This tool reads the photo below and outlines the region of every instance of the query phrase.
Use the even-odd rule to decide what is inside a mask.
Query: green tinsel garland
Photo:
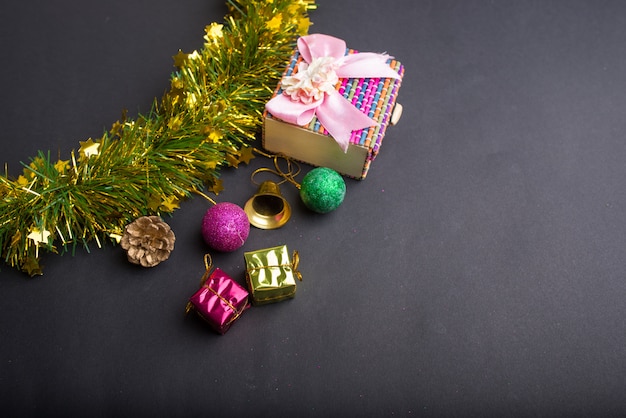
[[[118,241],[128,223],[141,216],[174,212],[179,201],[207,187],[216,193],[220,190],[219,172],[222,167],[235,167],[253,157],[250,146],[261,123],[264,105],[270,97],[293,50],[297,36],[307,34],[310,23],[306,13],[316,7],[313,0],[228,0],[229,13],[223,25],[214,23],[206,27],[203,49],[188,54],[180,51],[173,58],[178,70],[171,75],[171,89],[159,100],[155,100],[150,112],[131,121],[124,117],[99,139],[82,141],[78,152],[72,151],[69,159],[53,161],[49,153],[39,152],[16,179],[10,179],[7,173],[0,177],[0,246],[2,256],[6,263],[31,275],[43,274],[39,259],[40,251],[60,252],[95,241],[99,247],[106,241]]]

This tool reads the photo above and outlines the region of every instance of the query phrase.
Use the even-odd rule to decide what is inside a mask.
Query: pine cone
[[[128,260],[132,263],[141,265],[144,267],[152,267],[169,258],[170,252],[174,249],[175,235],[167,223],[157,216],[143,216],[126,226],[125,232],[121,240],[120,244],[127,252]]]

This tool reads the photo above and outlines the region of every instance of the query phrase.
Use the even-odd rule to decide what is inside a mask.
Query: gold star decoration
[[[225,158],[229,165],[235,168],[239,168],[238,167],[240,160],[238,159],[234,156],[230,154],[227,154]]]
[[[54,165],[55,169],[60,173],[63,174],[68,167],[69,169],[69,160],[58,160]]]
[[[150,195],[147,200],[147,207],[152,211],[158,211],[158,210],[161,205],[161,200],[160,196],[156,195]]]
[[[117,233],[110,233],[109,236],[119,244],[123,236]]]
[[[29,180],[23,175],[19,175],[16,182],[17,182],[18,185],[22,187],[27,187],[29,183]]]
[[[95,142],[90,138],[86,141],[79,141],[80,145],[80,149],[79,152],[81,156],[88,158],[92,156],[96,156],[99,155],[99,148],[101,144],[97,142]]]
[[[52,233],[44,229],[39,231],[39,228],[32,228],[27,238],[33,241],[35,245],[35,258],[39,258],[39,244],[42,243],[48,244],[48,239]]]
[[[174,195],[164,198],[160,196],[156,195],[152,195],[148,198],[147,205],[148,209],[157,212],[161,210],[168,212],[172,212],[179,207],[180,199]]]
[[[245,147],[241,149],[241,152],[239,158],[239,162],[244,162],[247,166],[253,158],[255,158],[253,154],[253,149],[250,147]]]
[[[298,20],[298,33],[301,35],[306,35],[308,32],[311,22],[309,18],[307,17],[303,17]]]
[[[223,183],[221,179],[216,179],[213,184],[209,187],[208,186],[208,190],[212,192],[216,195],[217,195],[222,191],[224,190]]]
[[[181,51],[183,50],[179,50],[177,54],[173,56],[172,57],[174,61],[174,65],[179,68],[183,68],[182,67],[186,62],[188,58],[188,54],[183,52]]]
[[[175,131],[179,129],[182,124],[181,118],[177,115],[176,115],[169,120],[167,125],[169,129],[173,130]]]
[[[38,245],[43,242],[43,243],[47,243],[48,239],[51,234],[50,232],[44,229],[45,230],[40,230],[37,228],[33,228],[27,237],[27,238],[32,240],[36,245]]]
[[[266,27],[271,30],[279,30],[282,22],[282,16],[279,12],[279,14],[275,15],[272,19],[267,22]]]
[[[206,26],[205,30],[206,34],[204,38],[207,42],[211,42],[218,43],[219,39],[223,37],[223,24],[219,24],[215,22],[210,25]]]
[[[32,277],[36,275],[43,275],[43,272],[41,267],[37,259],[38,258],[28,257],[22,266],[22,270],[26,272],[28,275]]]
[[[179,199],[175,196],[171,196],[167,197],[161,202],[161,206],[168,212],[172,212],[176,209],[179,208]]]
[[[35,176],[35,172],[32,170],[37,168],[36,167],[34,164],[32,164],[28,166],[30,167],[25,167],[23,170],[23,177],[30,180],[34,178]]]
[[[208,137],[209,141],[213,143],[219,143],[223,136],[222,133],[221,133],[217,131],[213,130],[209,133]]]
[[[110,133],[112,136],[116,136],[120,133],[123,126],[121,122],[118,120],[112,124],[110,131]]]

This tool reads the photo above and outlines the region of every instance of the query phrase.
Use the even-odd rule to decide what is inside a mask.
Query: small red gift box
[[[244,311],[250,307],[248,299],[249,294],[247,290],[241,286],[219,268],[215,269],[206,280],[201,288],[190,298],[187,310],[188,311],[193,307],[200,317],[210,324],[215,331],[221,334],[225,334],[234,321],[238,319]]]

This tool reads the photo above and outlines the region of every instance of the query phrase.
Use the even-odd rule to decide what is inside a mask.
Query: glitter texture
[[[319,167],[310,171],[303,179],[300,190],[300,195],[301,199],[306,206],[313,211],[320,213],[328,213],[338,208],[344,200],[346,189],[345,181],[337,172],[329,168]]]
[[[245,242],[249,234],[250,228],[250,224],[247,216],[241,207],[232,203],[225,202],[219,203],[208,209],[203,218],[202,223],[202,234],[205,241],[210,247],[216,250],[224,252],[231,252],[241,247]]]

